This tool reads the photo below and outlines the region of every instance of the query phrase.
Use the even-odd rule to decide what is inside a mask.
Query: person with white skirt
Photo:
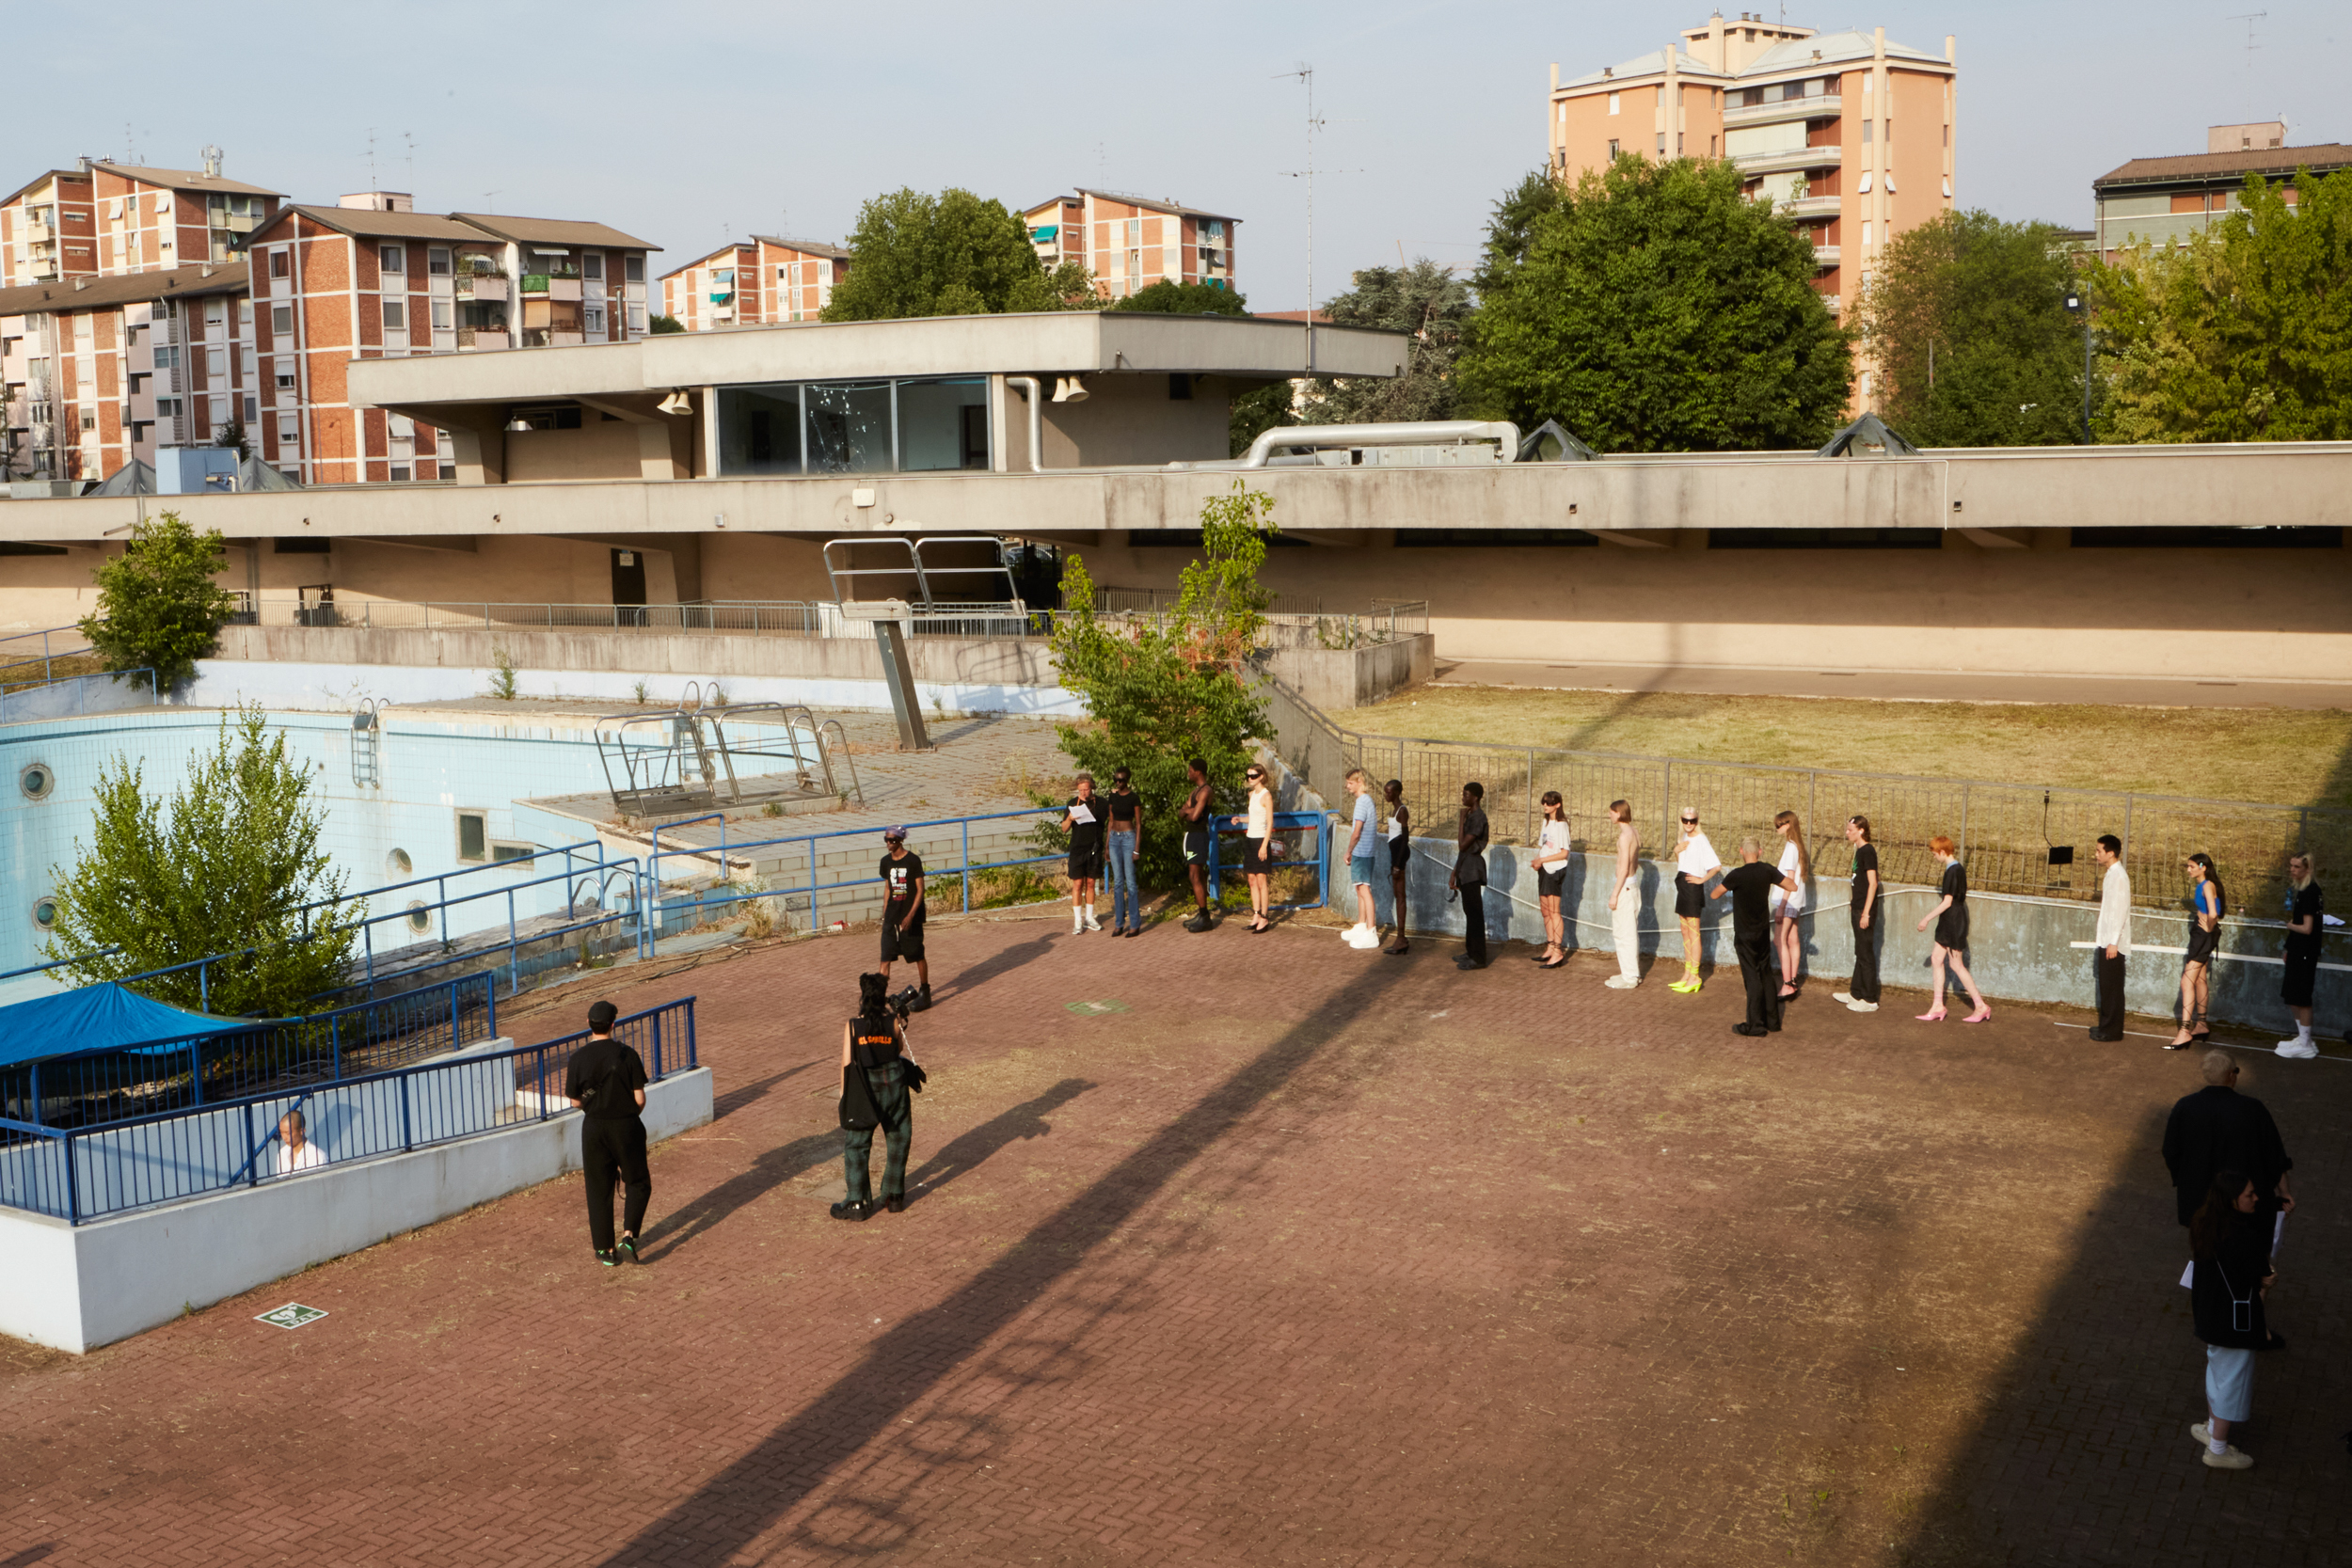
[[[1781,973],[1780,998],[1794,997],[1803,956],[1803,942],[1799,923],[1805,909],[1810,874],[1809,852],[1800,820],[1792,810],[1783,810],[1774,817],[1774,826],[1784,841],[1776,867],[1783,879],[1794,884],[1793,891],[1772,890],[1771,901],[1774,941]]]

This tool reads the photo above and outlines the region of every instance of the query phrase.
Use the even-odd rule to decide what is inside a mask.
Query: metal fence
[[[79,625],[0,636],[0,687],[55,680],[55,663],[60,659],[91,656],[95,651]]]
[[[319,1084],[405,1066],[496,1036],[495,974],[478,974],[309,1016],[259,1022],[247,1029],[156,1040],[0,1067],[0,1116],[41,1127],[91,1127]]]
[[[1606,849],[1614,844],[1607,805],[1626,799],[1647,856],[1659,856],[1679,836],[1673,819],[1683,806],[1695,806],[1718,855],[1736,864],[1737,842],[1750,833],[1774,846],[1773,817],[1784,809],[1799,813],[1812,857],[1826,869],[1842,872],[1848,861],[1842,829],[1849,816],[1867,816],[1888,881],[1933,885],[1939,873],[1927,844],[1936,834],[1952,837],[1974,889],[2082,900],[2098,897],[2101,875],[2091,847],[2103,832],[2121,837],[2137,905],[2173,908],[2186,895],[2182,863],[2192,851],[2213,855],[2236,910],[2270,912],[2284,904],[2284,859],[2291,848],[2311,847],[2328,864],[2352,855],[2352,810],[2145,795],[2126,792],[1419,739],[1343,730],[1292,689],[1269,677],[1263,686],[1279,754],[1311,789],[1336,802],[1347,769],[1360,766],[1377,781],[1398,779],[1419,832],[1439,837],[1452,832],[1464,783],[1481,782],[1493,842],[1527,844],[1536,838],[1541,794],[1557,789],[1567,808],[1575,847]],[[2074,864],[2050,864],[2054,847],[2073,847]]]
[[[74,1130],[0,1118],[0,1204],[80,1224],[115,1213],[309,1174],[452,1142],[568,1113],[564,1085],[572,1055],[588,1038],[584,1033],[525,1047],[344,1079],[294,1091],[259,1095]],[[656,1081],[697,1067],[693,997],[620,1019],[614,1035],[636,1049]],[[290,1157],[278,1130],[289,1111],[302,1112],[313,1155]]]
[[[239,594],[242,607],[231,618],[234,623],[270,626],[457,629],[605,629],[664,632],[730,632],[792,636],[826,636],[830,607],[808,601],[703,601],[653,605],[468,602],[414,602],[371,599],[334,600],[312,597],[248,597]]]

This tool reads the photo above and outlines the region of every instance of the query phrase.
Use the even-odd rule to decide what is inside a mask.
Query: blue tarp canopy
[[[0,1008],[0,1066],[56,1056],[184,1039],[190,1037],[253,1029],[254,1021],[202,1014],[149,999],[118,985],[105,982]]]

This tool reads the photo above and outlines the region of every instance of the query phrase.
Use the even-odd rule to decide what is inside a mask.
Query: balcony
[[[504,350],[510,347],[510,333],[501,329],[462,327],[457,329],[457,348],[461,351],[485,351]]]
[[[1809,196],[1790,200],[1777,201],[1774,211],[1783,216],[1796,219],[1836,217],[1840,214],[1842,198],[1832,196]]]
[[[1824,269],[1836,267],[1840,264],[1840,246],[1836,245],[1816,245],[1813,248],[1814,259],[1816,266]]]
[[[1743,174],[1756,174],[1838,166],[1842,161],[1842,148],[1837,146],[1801,148],[1734,156],[1732,161]]]
[[[1723,124],[1726,130],[1793,120],[1835,116],[1840,113],[1840,95],[1826,94],[1736,108],[1726,107],[1723,112]]]
[[[458,277],[456,293],[458,298],[472,300],[479,303],[497,303],[506,301],[509,297],[508,281],[504,277],[476,274],[470,275],[462,274]]]
[[[579,302],[582,297],[582,281],[576,276],[549,275],[547,280],[546,291],[549,300]]]

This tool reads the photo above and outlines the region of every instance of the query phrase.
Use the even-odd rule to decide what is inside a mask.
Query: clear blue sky
[[[1081,182],[1167,197],[1239,216],[1239,280],[1256,309],[1295,309],[1306,299],[1304,196],[1304,91],[1279,73],[1312,63],[1320,115],[1314,277],[1319,297],[1344,287],[1348,269],[1417,253],[1468,265],[1493,197],[1541,159],[1549,63],[1572,75],[1655,48],[1713,8],[1703,3],[1483,7],[1323,0],[1156,8],[896,4],[641,7],[589,0],[539,10],[415,0],[388,7],[249,5],[214,16],[141,1],[108,10],[21,3],[8,7],[10,160],[1,189],[82,152],[192,167],[208,141],[227,149],[229,174],[319,201],[368,186],[371,126],[379,184],[414,190],[420,206],[603,219],[666,246],[671,264],[751,230],[839,239],[866,197],[894,187],[962,185],[1021,206]],[[1821,31],[1884,24],[1891,39],[1938,52],[1947,31],[1960,37],[1959,202],[2011,217],[2087,224],[2090,180],[2131,156],[2202,151],[2206,124],[2284,116],[2295,142],[2352,140],[2352,7],[2284,0],[2209,4],[1891,4],[1873,9],[1845,0],[1785,13]],[[2263,8],[2254,50],[2232,13]],[[188,62],[178,81],[148,74],[165,57]]]

